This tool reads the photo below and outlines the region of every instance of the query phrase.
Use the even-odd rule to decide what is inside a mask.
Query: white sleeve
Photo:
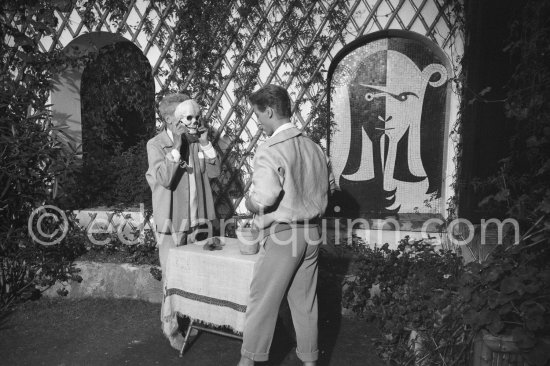
[[[200,148],[204,154],[207,159],[211,159],[216,158],[216,151],[211,142],[209,142],[207,146],[200,145]]]

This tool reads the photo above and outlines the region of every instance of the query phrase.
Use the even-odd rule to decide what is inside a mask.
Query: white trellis
[[[214,127],[218,128],[218,138],[224,135],[224,130],[230,128],[240,136],[239,149],[253,154],[256,144],[263,139],[250,107],[245,110],[241,125],[236,125],[234,114],[240,101],[233,91],[236,86],[232,77],[239,69],[243,58],[240,52],[246,52],[251,44],[257,48],[255,61],[261,66],[257,84],[276,83],[287,87],[293,101],[301,107],[294,110],[293,119],[297,126],[303,128],[312,121],[312,97],[321,93],[322,97],[315,102],[320,104],[326,96],[326,90],[315,90],[308,82],[312,75],[293,75],[290,70],[299,66],[304,60],[300,50],[309,45],[318,37],[328,37],[330,46],[324,53],[318,55],[320,60],[316,68],[318,72],[326,72],[333,58],[342,47],[360,36],[381,30],[392,29],[408,30],[426,36],[440,46],[455,66],[463,53],[463,39],[451,9],[453,2],[448,0],[358,0],[309,2],[309,8],[303,8],[302,12],[310,12],[314,18],[313,23],[303,22],[302,27],[309,27],[311,38],[299,37],[294,44],[279,44],[275,41],[288,9],[288,1],[269,0],[260,8],[261,16],[269,20],[266,30],[270,37],[261,38],[255,24],[242,24],[241,33],[248,34],[247,42],[240,51],[234,44],[228,44],[216,65],[222,73],[224,80],[218,94],[206,103],[210,107],[206,114]],[[55,33],[37,38],[40,49],[45,52],[63,48],[83,34],[93,32],[117,33],[134,43],[148,59],[152,68],[157,92],[172,87],[166,83],[176,71],[172,60],[176,59],[173,28],[176,21],[169,14],[174,2],[165,5],[159,4],[149,8],[149,1],[133,0],[119,22],[110,21],[108,12],[95,4],[94,11],[100,21],[91,29],[85,25],[77,6],[68,12],[55,11],[59,22]],[[223,158],[227,168],[213,189],[220,199],[226,200],[239,213],[242,197],[232,197],[228,192],[228,186],[238,172],[247,182],[251,172],[251,154],[236,161],[227,161],[227,155],[238,146],[230,145]],[[345,20],[338,29],[329,29],[327,17],[337,6],[345,11]],[[447,167],[448,176],[454,171],[452,146],[450,142]],[[455,121],[458,102],[456,95],[451,102],[451,124]],[[193,85],[194,72],[190,72],[184,81],[183,86]],[[286,56],[293,61],[289,65],[281,62]],[[232,2],[233,10],[240,4],[237,0]],[[23,30],[30,34],[36,35],[30,28]]]

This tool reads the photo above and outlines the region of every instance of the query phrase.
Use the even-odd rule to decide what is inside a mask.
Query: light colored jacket
[[[297,128],[292,127],[273,136],[260,145],[255,153],[253,180],[254,188],[249,197],[260,205],[268,208],[266,212],[256,215],[254,222],[258,229],[266,229],[275,222],[298,222],[320,218],[324,213],[327,206],[329,192],[331,188],[331,175],[326,156],[320,146],[304,135]]]
[[[190,223],[189,216],[189,175],[186,168],[181,168],[178,163],[171,160],[166,156],[173,150],[173,143],[165,130],[148,141],[147,145],[148,163],[148,169],[146,173],[146,178],[152,192],[152,200],[154,221],[158,232],[180,232],[189,230]],[[216,218],[213,199],[209,179],[220,175],[220,162],[218,156],[214,159],[206,159],[205,171],[201,173],[201,179],[196,181],[203,182],[196,188],[199,199],[198,215],[200,219],[212,220]],[[198,143],[190,143],[190,149],[198,149]],[[200,164],[193,164],[196,168]]]

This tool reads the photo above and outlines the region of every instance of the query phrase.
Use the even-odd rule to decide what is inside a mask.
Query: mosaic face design
[[[429,113],[434,101],[426,102],[426,90],[443,86],[447,80],[447,70],[442,64],[424,59],[419,66],[406,53],[412,50],[405,48],[405,54],[397,46],[395,50],[387,39],[357,49],[343,59],[335,70],[331,105],[337,125],[331,137],[331,157],[336,181],[341,190],[354,197],[362,212],[373,211],[381,213],[410,212],[421,212],[427,201],[438,195],[440,184],[434,189],[434,183],[430,184],[430,175],[438,175],[441,182],[442,149],[430,149],[430,141],[424,139],[423,128],[441,131],[443,121],[432,118],[423,119],[423,114]],[[427,157],[427,151],[439,150],[439,159]],[[434,108],[435,114],[440,115],[441,108]]]

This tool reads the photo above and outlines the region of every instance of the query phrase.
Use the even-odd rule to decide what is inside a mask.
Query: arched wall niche
[[[55,124],[61,128],[60,133],[64,142],[81,157],[83,152],[83,137],[81,92],[82,90],[82,77],[86,67],[82,66],[76,67],[69,67],[54,77],[54,87],[51,95],[52,113],[52,117]],[[132,45],[138,51],[145,61],[147,59],[141,52],[138,47],[134,45],[129,40],[118,34],[106,32],[91,32],[80,36],[71,41],[64,49],[67,54],[77,56],[83,56],[92,53],[96,53],[105,47],[110,46],[115,46],[116,51],[116,44]],[[154,108],[154,81],[152,81],[152,94],[151,107]],[[128,67],[132,67],[133,63],[128,63]]]
[[[406,216],[443,217],[445,208],[446,194],[447,152],[449,141],[451,86],[452,71],[448,57],[439,46],[427,38],[414,32],[399,30],[386,30],[363,36],[345,46],[335,57],[329,69],[328,80],[328,90],[330,94],[329,111],[333,115],[334,125],[329,134],[328,148],[337,184],[340,189],[332,202],[333,210],[342,216],[380,218],[391,216]]]

